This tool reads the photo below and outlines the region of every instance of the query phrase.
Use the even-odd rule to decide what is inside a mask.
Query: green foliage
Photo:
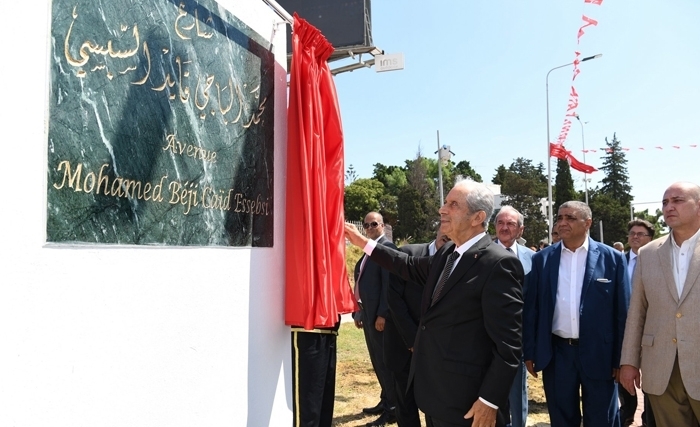
[[[508,172],[508,170],[504,165],[500,165],[496,170],[496,172],[492,180],[493,183],[499,185],[503,185],[506,179],[506,176]]]
[[[351,164],[348,168],[345,173],[345,179],[346,185],[355,181],[358,177],[353,165]]]
[[[593,193],[589,192],[589,202],[593,215],[594,221],[592,225],[591,236],[600,242],[599,221],[603,220],[603,231],[604,243],[611,245],[617,241],[626,242],[627,226],[629,219],[630,205],[633,199],[631,195],[632,188],[629,182],[628,174],[626,166],[627,162],[624,152],[621,147],[621,143],[614,134],[612,141],[604,140],[607,146],[606,153],[603,158],[603,166],[599,169],[606,174],[601,181],[602,185],[600,189],[596,188]]]
[[[593,221],[590,235],[594,240],[601,241],[600,236],[600,221],[603,221],[603,231],[604,243],[611,245],[617,241],[626,242],[627,229],[627,225],[629,221],[629,208],[620,204],[621,203],[610,195],[605,193],[600,189],[596,188],[594,191],[589,190],[589,205],[592,211]]]
[[[394,239],[405,239],[412,237],[412,241],[417,243],[428,242],[434,239],[439,216],[438,212],[439,204],[437,197],[435,183],[429,176],[429,167],[438,163],[422,157],[419,152],[415,160],[406,161],[406,172],[407,184],[398,195],[398,221],[394,231]]]
[[[367,179],[361,178],[354,181],[349,185],[345,187],[345,216],[346,220],[357,220],[362,221],[367,213],[373,211],[377,211],[381,213],[381,207],[380,200],[384,195],[384,185],[379,181],[375,179]]]
[[[381,182],[384,184],[386,192],[391,195],[396,196],[407,183],[405,170],[398,166],[385,166],[380,163],[374,164],[373,178]]]
[[[654,226],[654,238],[660,237],[668,233],[668,229],[666,224],[663,219],[663,213],[661,209],[657,209],[654,214],[650,214],[647,209],[640,211],[634,211],[634,217],[640,219],[648,221]]]
[[[576,200],[586,200],[584,199],[579,199],[578,194],[575,189],[571,173],[571,169],[569,164],[566,160],[558,159],[557,164],[554,193],[554,200],[553,211],[557,212],[559,206],[567,201]]]
[[[346,247],[346,253],[345,258],[347,271],[350,283],[354,288],[354,270],[355,266],[364,253],[362,249],[354,245],[350,245]]]
[[[463,160],[456,164],[453,171],[454,175],[460,175],[465,178],[470,178],[476,182],[483,182],[481,177],[471,166],[469,161]]]
[[[530,159],[518,158],[507,169],[502,165],[497,168],[494,182],[497,178],[501,186],[501,192],[504,198],[503,205],[510,205],[523,214],[525,229],[522,237],[531,245],[535,245],[549,234],[544,214],[542,212],[542,199],[547,197],[547,179],[543,172],[544,167],[541,163],[535,167]]]
[[[615,132],[612,141],[608,142],[607,136],[604,140],[608,148],[606,154],[603,158],[603,165],[600,169],[605,173],[605,177],[601,182],[602,184],[601,191],[617,200],[623,205],[628,207],[632,201],[631,192],[632,188],[629,182],[627,167],[626,168],[627,160],[621,146],[621,141],[617,140]]]

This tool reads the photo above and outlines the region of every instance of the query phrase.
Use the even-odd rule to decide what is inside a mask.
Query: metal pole
[[[547,153],[546,157],[547,161],[548,179],[548,241],[551,241],[551,236],[553,224],[553,208],[552,185],[551,160],[550,149],[550,141],[551,143],[550,134],[549,109],[548,84],[548,80],[549,74],[553,71],[573,64],[574,62],[553,68],[546,73],[546,110],[547,132]]]
[[[580,124],[581,124],[582,136],[583,158],[583,162],[585,165],[586,161],[586,151],[585,147],[584,128],[584,124],[580,119],[579,115],[577,113],[576,117]],[[587,173],[584,172],[584,179],[585,199],[585,203],[588,204],[589,202],[588,196],[587,181]]]
[[[549,110],[548,87],[548,77],[551,72],[557,69],[573,65],[574,62],[555,67],[548,71],[546,78],[546,101],[547,135],[547,154],[548,184],[548,238],[551,242],[551,234],[553,223],[553,208],[552,185],[551,167],[550,148],[550,137]],[[595,55],[583,58],[580,62],[584,62],[589,60],[598,58],[602,56],[602,54]]]
[[[439,180],[439,186],[440,206],[442,207],[444,205],[444,201],[443,180],[441,163],[440,154],[440,147],[439,130],[437,131],[437,135],[438,161],[437,161]]]
[[[600,243],[604,243],[603,232],[603,222],[601,219],[599,223],[600,231]]]

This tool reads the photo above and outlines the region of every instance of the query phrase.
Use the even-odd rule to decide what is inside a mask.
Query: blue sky
[[[440,143],[450,145],[456,162],[466,159],[485,180],[490,180],[499,164],[509,165],[516,157],[526,157],[537,163],[547,161],[545,77],[550,69],[573,61],[575,49],[587,56],[602,53],[604,57],[583,63],[574,84],[579,95],[578,113],[584,123],[586,149],[598,149],[616,132],[627,152],[628,170],[635,203],[660,201],[665,187],[680,179],[700,183],[700,148],[688,147],[700,143],[700,58],[698,44],[700,40],[700,3],[696,0],[655,1],[647,0],[604,0],[601,6],[585,4],[583,0],[491,0],[440,0],[433,2],[374,0],[372,4],[373,43],[388,53],[404,53],[405,70],[377,73],[374,68],[339,74],[335,79],[343,119],[346,167],[352,164],[360,177],[371,177],[374,164],[403,165],[405,159],[414,158],[419,146],[424,156],[432,156],[437,147],[436,131],[440,131]],[[556,139],[565,116],[573,69],[569,66],[552,72],[549,79],[550,125],[551,139]],[[581,126],[574,120],[565,146],[583,161]],[[575,39],[584,14],[598,21],[597,27],[588,26],[578,46]],[[599,167],[602,163],[600,152],[586,154],[586,163]],[[572,171],[577,188],[583,189],[583,173]],[[596,186],[603,172],[592,173],[589,188]],[[657,208],[660,204],[639,205],[634,209]]]

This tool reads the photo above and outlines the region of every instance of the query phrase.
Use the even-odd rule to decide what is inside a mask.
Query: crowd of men
[[[518,243],[523,231],[523,216],[510,206],[502,207],[495,218],[495,241],[486,231],[494,209],[494,197],[485,185],[467,180],[457,181],[440,209],[440,228],[435,242],[397,248],[385,236],[382,215],[370,211],[363,223],[367,238],[352,224],[346,224],[346,238],[365,252],[355,268],[355,294],[361,309],[354,315],[355,325],[364,331],[371,362],[382,390],[378,405],[362,411],[379,416],[366,426],[377,427],[397,422],[400,427],[420,427],[419,409],[424,412],[428,427],[479,426],[526,426],[528,409],[526,372],[536,377],[541,373],[552,427],[617,427],[631,424],[636,407],[636,393],[641,385],[645,395],[644,422],[651,427],[697,427],[700,413],[700,314],[691,308],[700,306],[700,186],[690,183],[674,183],[663,194],[663,214],[670,234],[654,240],[654,227],[648,221],[634,220],[628,226],[629,252],[625,253],[589,238],[593,212],[584,202],[572,201],[560,205],[553,231],[560,240],[536,252]]]

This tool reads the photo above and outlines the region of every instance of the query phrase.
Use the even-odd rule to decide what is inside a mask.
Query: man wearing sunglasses
[[[386,320],[389,315],[389,310],[387,302],[387,293],[390,282],[390,273],[365,255],[355,265],[355,286],[354,293],[361,310],[353,315],[356,327],[363,330],[371,362],[381,388],[380,401],[376,406],[362,409],[364,413],[369,414],[380,415],[377,419],[366,425],[370,427],[379,427],[396,422],[395,413],[395,396],[392,375],[385,365],[383,357],[384,350],[383,335]],[[396,248],[394,244],[384,236],[384,225],[382,215],[376,212],[370,212],[365,217],[363,227],[368,238],[380,245]]]
[[[476,427],[502,427],[506,422],[497,409],[505,405],[521,356],[521,328],[523,267],[518,259],[493,242],[486,229],[494,208],[494,194],[483,184],[461,179],[447,195],[445,203],[439,210],[441,230],[454,241],[444,245],[433,257],[415,257],[374,243],[361,235],[354,225],[346,223],[345,233],[350,242],[364,250],[372,260],[404,279],[424,284],[420,321],[415,342],[408,383],[413,384],[416,403],[435,427],[471,426]]]

